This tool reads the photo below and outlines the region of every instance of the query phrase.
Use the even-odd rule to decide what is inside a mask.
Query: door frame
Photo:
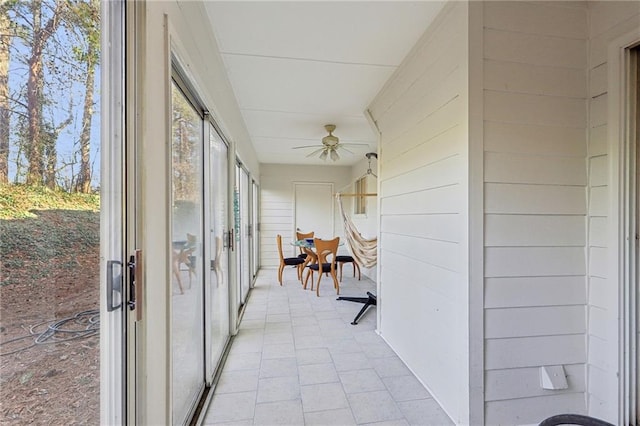
[[[638,289],[634,280],[638,279],[633,269],[633,258],[634,248],[629,234],[635,226],[636,211],[633,202],[635,183],[635,158],[629,135],[630,125],[629,92],[629,69],[630,49],[640,44],[640,29],[636,29],[612,41],[608,49],[608,94],[609,98],[607,139],[610,145],[610,199],[609,214],[611,226],[609,239],[610,255],[609,261],[610,281],[618,285],[618,369],[619,373],[618,388],[618,424],[630,424],[637,415],[639,409],[636,405],[638,357],[637,326],[636,321],[640,312],[638,306]]]

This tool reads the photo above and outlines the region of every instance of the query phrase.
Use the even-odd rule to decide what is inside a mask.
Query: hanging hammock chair
[[[340,193],[336,193],[336,198],[344,224],[345,235],[352,255],[357,262],[362,266],[366,268],[373,268],[377,263],[377,237],[370,239],[363,238],[350,218],[345,212],[343,207]]]

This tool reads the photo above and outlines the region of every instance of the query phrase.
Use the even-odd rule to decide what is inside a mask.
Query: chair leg
[[[278,271],[278,279],[281,286],[282,286],[282,278],[283,270],[285,265],[283,264],[281,264]]]
[[[353,325],[357,325],[357,322],[367,309],[370,306],[377,306],[377,296],[367,291],[367,297],[338,297],[337,300],[343,300],[355,302],[360,303],[364,303],[364,305],[351,323]]]
[[[355,272],[357,268],[358,274],[358,280],[361,280],[361,271],[359,266],[357,262],[354,261],[353,263],[354,267],[354,278],[355,276]]]

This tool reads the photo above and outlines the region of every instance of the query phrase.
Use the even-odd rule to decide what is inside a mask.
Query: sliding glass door
[[[211,383],[229,337],[229,248],[229,235],[227,231],[228,189],[228,148],[214,126],[209,121],[207,125],[208,131],[208,192],[208,210],[205,215],[209,230],[209,263],[207,284],[205,288],[206,322],[206,336],[208,336],[206,359],[207,376],[209,383]]]
[[[172,292],[171,303],[172,388],[173,424],[183,424],[189,418],[204,387],[204,331],[203,308],[203,259],[202,252],[203,230],[203,132],[204,121],[201,107],[197,109],[184,86],[179,86],[179,80],[172,80],[171,181],[171,261]]]

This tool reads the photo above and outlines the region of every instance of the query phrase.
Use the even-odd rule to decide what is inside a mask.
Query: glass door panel
[[[259,247],[260,243],[259,226],[259,188],[255,180],[252,184],[252,255],[252,272],[254,280],[257,275],[259,267]]]
[[[226,343],[229,337],[229,293],[228,280],[229,250],[225,240],[225,232],[227,228],[228,172],[228,148],[217,132],[213,125],[209,124],[209,222],[210,266],[208,270],[209,276],[207,292],[207,336],[209,336],[207,360],[207,377],[211,380],[219,363]]]
[[[244,168],[240,168],[240,194],[241,238],[242,242],[241,247],[241,254],[242,258],[241,265],[241,292],[243,304],[246,300],[251,282],[252,275],[250,265],[250,255],[251,251],[250,238],[250,225],[249,221],[250,215],[250,182],[248,173]]]
[[[203,195],[202,171],[203,157],[203,119],[173,80],[172,85],[172,129],[171,152],[171,229],[172,241],[170,249],[172,254],[171,274],[172,280],[171,317],[172,373],[172,392],[173,424],[184,423],[189,416],[204,386],[204,332],[203,309],[203,260],[202,251],[203,231],[202,227]]]

